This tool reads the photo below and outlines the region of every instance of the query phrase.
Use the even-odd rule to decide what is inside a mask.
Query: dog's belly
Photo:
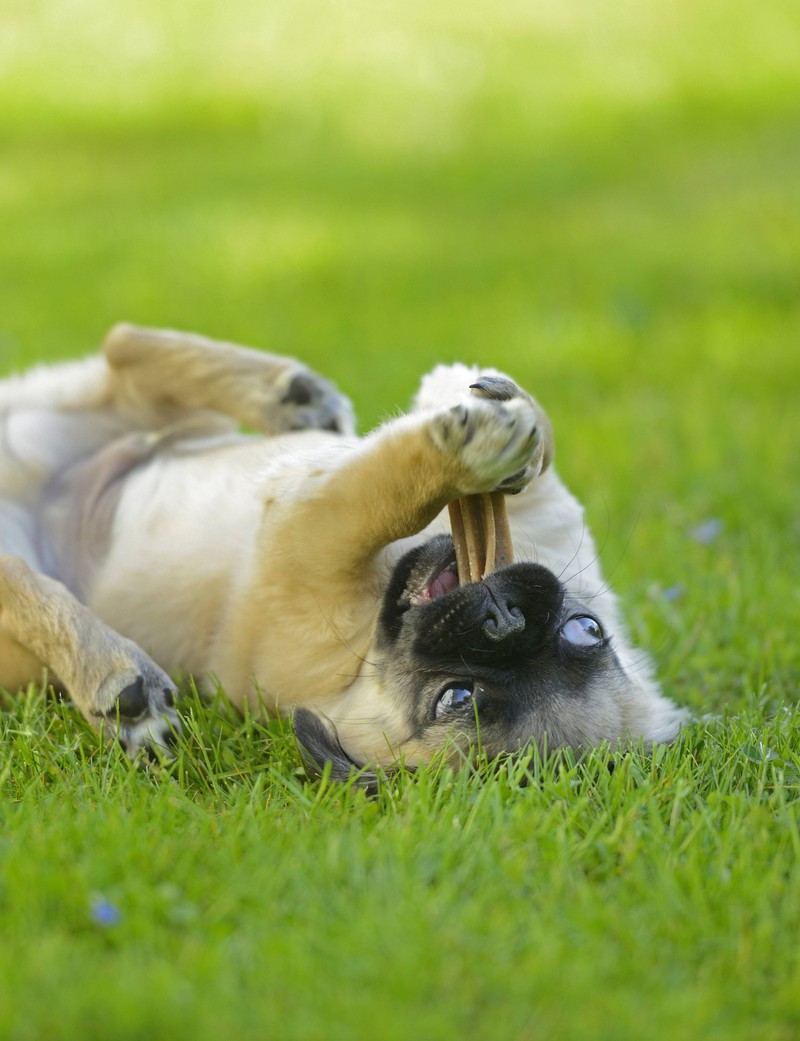
[[[256,470],[258,458],[263,459],[263,445],[251,442],[196,454],[163,454],[130,473],[119,491],[101,565],[89,576],[82,594],[87,605],[108,624],[137,643],[168,670],[204,671],[208,666],[208,653],[218,622],[241,567],[254,546],[263,507],[258,498],[256,481],[241,480],[242,471]]]
[[[301,481],[316,437],[330,442],[332,435],[302,434],[279,438],[244,437],[218,447],[202,447],[198,452],[192,442],[181,442],[130,473],[119,496],[104,561],[91,578],[84,601],[107,623],[134,640],[169,671],[185,670],[198,674],[217,671],[215,652],[230,607],[249,585],[265,515],[265,501],[273,494],[291,498],[288,482],[270,476],[272,468],[292,472],[292,482]]]

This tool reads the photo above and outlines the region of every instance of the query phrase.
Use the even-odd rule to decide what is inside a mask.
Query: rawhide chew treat
[[[461,584],[480,581],[486,574],[512,562],[513,558],[511,537],[504,494],[499,492],[466,496],[448,504],[459,581]]]

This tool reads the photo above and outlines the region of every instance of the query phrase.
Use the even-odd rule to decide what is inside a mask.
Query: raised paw
[[[152,755],[158,751],[163,755],[172,756],[181,731],[181,724],[175,708],[176,689],[170,679],[153,663],[146,661],[144,667],[135,672],[125,671],[108,677],[101,688],[98,700],[108,706],[105,710],[94,713],[96,723],[116,734],[123,749],[134,759],[141,750]]]
[[[470,390],[476,397],[491,401],[508,402],[518,400],[527,402],[536,413],[536,436],[532,451],[528,460],[519,470],[503,479],[497,486],[497,490],[510,494],[516,494],[522,491],[538,473],[548,465],[552,454],[552,436],[548,419],[536,402],[509,377],[496,373],[487,373],[482,375],[470,385]]]
[[[526,397],[488,398],[482,394],[438,414],[432,420],[430,430],[435,444],[459,464],[462,494],[488,492],[497,489],[516,490],[516,485],[528,480],[527,474],[535,468],[535,461],[541,458],[541,432],[539,428],[537,411],[532,401]]]
[[[299,367],[287,373],[282,382],[278,404],[269,412],[269,424],[277,433],[310,429],[324,430],[342,434],[354,433],[354,416],[350,401],[340,393],[334,384],[306,368]]]

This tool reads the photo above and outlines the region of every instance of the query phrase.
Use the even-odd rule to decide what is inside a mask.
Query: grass
[[[0,1036],[4,1038],[276,1036],[282,1039],[419,1038],[794,1038],[800,1025],[799,737],[800,495],[796,479],[800,237],[798,12],[774,0],[731,8],[720,0],[550,4],[271,3],[103,5],[11,0],[0,15],[0,370],[86,353],[118,318],[190,328],[303,356],[352,393],[365,428],[407,401],[421,372],[440,359],[484,360],[510,370],[546,404],[556,427],[559,470],[582,500],[638,639],[653,650],[665,688],[699,717],[673,747],[615,756],[521,760],[452,774],[438,766],[386,782],[377,799],[305,778],[290,733],[277,722],[265,727],[186,693],[187,735],[174,768],[137,769],[39,691],[5,697],[0,715]]]
[[[795,871],[800,848],[797,814],[799,712],[785,707],[766,724],[761,703],[727,720],[692,728],[673,747],[618,756],[610,773],[605,749],[578,763],[569,754],[543,762],[537,756],[457,774],[437,768],[393,779],[372,802],[353,789],[304,782],[289,734],[240,720],[191,700],[185,708],[191,735],[171,773],[137,771],[114,748],[100,748],[62,707],[46,713],[39,697],[23,701],[16,723],[6,723],[4,772],[9,794],[5,815],[4,865],[2,978],[9,997],[0,1010],[2,1037],[210,1037],[224,1030],[286,1038],[406,1037],[411,1024],[421,1037],[635,1037],[646,1027],[656,1037],[790,1037],[797,1018],[798,969],[795,939],[800,903]]]

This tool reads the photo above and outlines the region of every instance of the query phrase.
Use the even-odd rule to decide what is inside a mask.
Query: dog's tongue
[[[449,504],[450,521],[455,550],[459,583],[478,582],[488,573],[512,562],[512,545],[504,493],[495,492],[488,494],[474,495],[463,497]]]

